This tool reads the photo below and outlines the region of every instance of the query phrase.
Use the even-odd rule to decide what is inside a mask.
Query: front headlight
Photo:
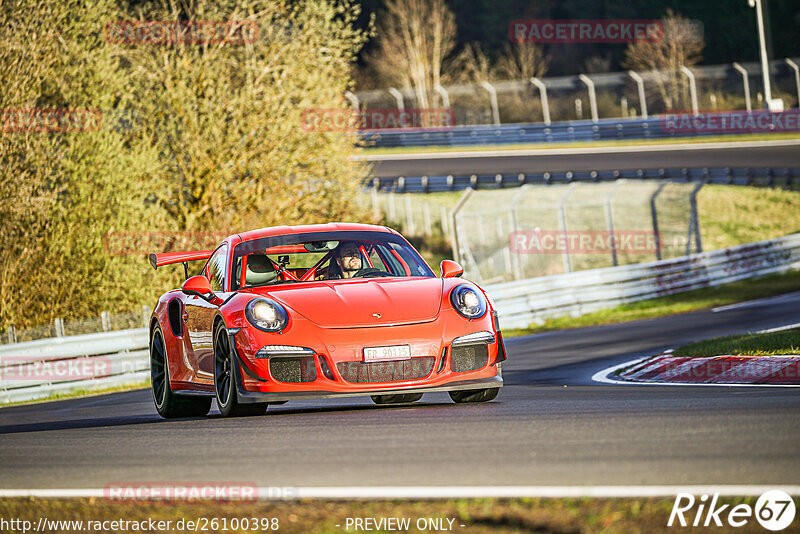
[[[480,292],[467,285],[459,285],[453,289],[450,295],[452,305],[463,317],[470,319],[476,319],[481,317],[486,313],[487,305],[485,298]]]
[[[262,331],[273,332],[279,331],[284,329],[288,322],[288,315],[285,309],[279,304],[271,299],[263,298],[256,298],[248,302],[245,311],[245,315],[247,319],[253,326]]]

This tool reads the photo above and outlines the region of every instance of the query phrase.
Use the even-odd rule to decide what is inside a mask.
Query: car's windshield
[[[235,247],[231,271],[233,289],[290,283],[300,283],[324,280],[339,280],[386,277],[434,277],[435,275],[420,256],[407,242],[397,235],[384,232],[354,231],[346,232],[338,231],[286,235],[269,237],[243,242]]]

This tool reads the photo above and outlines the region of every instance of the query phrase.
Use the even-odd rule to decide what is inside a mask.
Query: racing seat
[[[278,272],[270,259],[265,254],[251,254],[247,257],[246,280],[245,278],[246,286],[250,286],[266,284],[275,281],[278,276]]]

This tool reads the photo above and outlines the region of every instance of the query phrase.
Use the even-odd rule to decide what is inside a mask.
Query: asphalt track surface
[[[368,398],[297,402],[271,408],[264,417],[221,419],[215,407],[208,418],[165,421],[157,416],[149,390],[143,390],[0,409],[0,489],[65,488],[102,488],[107,485],[138,482],[185,483],[191,482],[244,483],[272,486],[629,485],[795,484],[800,482],[800,388],[605,385],[593,383],[590,377],[600,369],[692,340],[800,323],[800,292],[789,297],[763,300],[717,313],[707,311],[631,323],[541,334],[508,340],[509,359],[503,366],[506,383],[497,400],[487,404],[456,405],[444,394],[428,394],[417,405],[387,408],[373,405]]]
[[[555,172],[575,171],[673,168],[736,167],[769,168],[800,167],[800,144],[761,146],[758,142],[749,147],[733,146],[724,147],[718,144],[713,148],[672,148],[668,145],[661,145],[651,151],[638,146],[634,152],[622,147],[611,147],[596,149],[599,153],[581,153],[582,149],[529,150],[527,155],[503,155],[502,151],[498,151],[499,156],[483,156],[443,158],[420,153],[411,159],[377,161],[373,163],[373,175],[380,177],[413,176],[431,175],[430,176],[475,174]]]

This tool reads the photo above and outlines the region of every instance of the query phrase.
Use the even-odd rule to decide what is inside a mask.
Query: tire
[[[167,362],[166,348],[160,326],[155,326],[150,344],[151,380],[154,403],[160,416],[167,419],[175,418],[196,417],[206,416],[210,410],[212,398],[208,397],[181,396],[176,394],[170,389],[169,370]]]
[[[486,389],[451,391],[449,393],[452,400],[457,403],[466,403],[489,402],[497,397],[500,388],[488,388]]]
[[[394,404],[405,404],[419,401],[423,395],[421,392],[416,394],[401,394],[379,395],[371,395],[371,398],[375,404],[379,405]]]
[[[216,326],[214,332],[214,388],[218,407],[223,417],[234,417],[258,415],[264,414],[269,406],[265,403],[245,404],[240,403],[238,399],[236,376],[234,366],[239,364],[235,360],[229,344],[229,339],[227,331],[223,323],[219,322]]]

